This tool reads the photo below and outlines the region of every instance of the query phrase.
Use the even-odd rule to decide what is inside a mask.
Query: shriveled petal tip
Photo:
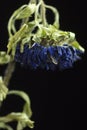
[[[17,46],[15,57],[15,61],[21,63],[23,66],[33,68],[31,69],[43,68],[41,69],[53,70],[57,69],[57,68],[61,70],[64,69],[66,69],[72,67],[74,62],[80,59],[80,56],[83,52],[80,50],[78,50],[74,47],[66,45],[60,46],[47,46],[49,47],[42,46],[38,43],[34,43],[30,49],[28,46],[28,44],[25,44],[23,53],[20,52],[20,45]]]

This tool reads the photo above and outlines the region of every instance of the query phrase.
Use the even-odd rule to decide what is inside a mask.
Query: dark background
[[[58,129],[60,130],[67,129],[72,130],[76,130],[81,128],[83,129],[87,129],[86,123],[87,109],[86,104],[87,106],[87,91],[86,87],[87,87],[86,79],[87,67],[86,69],[87,63],[86,55],[87,53],[86,51],[84,55],[82,58],[82,60],[75,63],[73,68],[71,69],[66,70],[62,71],[61,72],[57,70],[54,72],[42,70],[37,70],[33,71],[24,69],[19,66],[19,64],[16,65],[16,68],[12,78],[9,86],[11,90],[12,89],[16,89],[23,90],[29,94],[31,99],[31,102],[33,113],[32,119],[35,120],[35,126],[34,130]],[[76,36],[76,38],[82,46],[86,49],[87,39],[87,29],[86,31],[87,25],[86,2],[85,0],[81,1],[69,0],[63,0],[59,1],[55,0],[55,1],[51,0],[47,1],[45,0],[46,3],[54,6],[59,10],[60,16],[60,28],[63,30],[68,31],[75,32]],[[15,9],[16,9],[22,5],[28,3],[28,0],[21,0],[9,1],[4,0],[0,2],[0,50],[6,50],[7,40],[8,42],[7,23],[9,18]],[[20,111],[22,106],[21,104],[23,103],[20,99],[20,98],[13,96],[12,98],[8,97],[4,103],[0,111],[0,115],[3,115],[11,111]],[[5,66],[0,66],[0,75],[3,75]],[[49,21],[52,22],[52,17],[54,17],[50,14],[47,14]],[[28,129],[27,127],[25,130]]]

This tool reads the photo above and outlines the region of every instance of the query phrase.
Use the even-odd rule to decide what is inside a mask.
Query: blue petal
[[[35,43],[34,43],[30,49],[28,45],[29,44],[25,44],[24,46],[24,50],[22,54],[20,51],[20,45],[18,45],[16,51],[15,56],[15,60],[16,62],[20,62],[22,66],[23,65],[27,67],[29,67],[33,69],[37,69],[38,67],[43,69],[50,70],[55,70],[57,68],[62,69],[66,69],[72,67],[73,63],[78,60],[80,59],[80,55],[82,54],[81,51],[80,51],[75,48],[71,46],[66,45],[60,46],[52,46],[46,47],[39,45],[41,44]]]
[[[62,55],[62,47],[61,46],[57,46],[58,56],[61,57]]]
[[[44,69],[45,67],[46,69],[47,63],[47,47],[42,47],[41,51],[39,55],[39,57],[41,62],[40,67]]]
[[[59,69],[66,69],[72,67],[73,61],[72,53],[69,47],[62,47],[62,55],[59,61]]]

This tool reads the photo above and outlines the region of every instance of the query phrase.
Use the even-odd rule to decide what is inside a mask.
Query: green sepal
[[[86,50],[84,49],[76,40],[72,42],[71,45],[77,49],[83,52]]]

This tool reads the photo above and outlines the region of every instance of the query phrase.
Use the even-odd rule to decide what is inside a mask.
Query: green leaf
[[[1,76],[0,77],[0,99],[1,103],[6,97],[8,92],[8,89],[5,85],[3,80]]]
[[[10,126],[2,122],[0,122],[0,128],[3,129],[8,130],[12,130],[14,129]]]
[[[35,4],[30,4],[23,9],[17,14],[16,19],[21,19],[29,17],[35,12],[36,6]]]
[[[11,59],[10,55],[9,55],[4,51],[0,51],[0,64],[5,64],[9,63]]]
[[[32,116],[32,112],[30,107],[29,104],[25,103],[23,108],[23,112],[27,114],[29,118]]]

